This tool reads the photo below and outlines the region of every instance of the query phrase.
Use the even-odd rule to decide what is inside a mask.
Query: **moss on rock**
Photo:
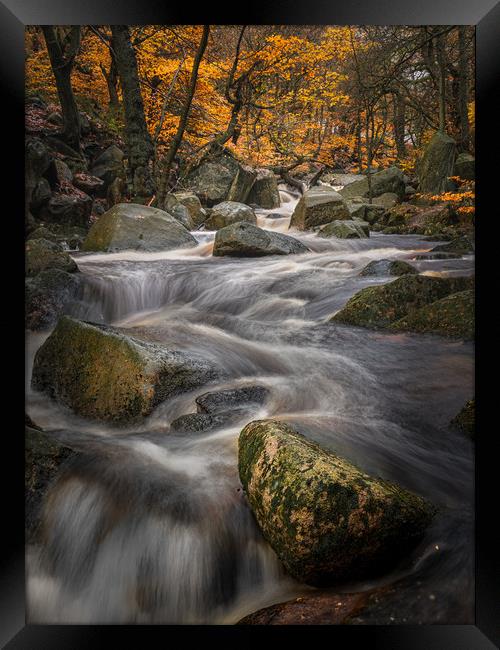
[[[30,277],[48,269],[57,269],[71,273],[79,270],[76,264],[69,254],[65,252],[59,244],[45,239],[30,239],[26,242],[25,249],[25,267],[26,275]]]
[[[250,422],[241,432],[239,438],[239,474],[250,505],[263,534],[292,576],[308,584],[319,586],[342,580],[359,578],[381,571],[394,562],[420,538],[434,513],[434,508],[420,497],[392,483],[366,474],[346,460],[313,444],[285,423],[271,420]]]
[[[473,278],[440,278],[418,275],[405,275],[387,284],[364,288],[353,296],[342,309],[333,316],[331,321],[377,329],[386,328],[413,312],[450,294],[469,289],[473,287]]]
[[[412,312],[391,325],[391,329],[424,333],[433,333],[452,338],[473,339],[475,329],[474,306],[474,290],[468,290],[454,293]]]
[[[37,352],[34,360],[32,387],[47,394],[73,409],[77,413],[86,417],[119,422],[132,421],[150,413],[156,405],[171,395],[200,386],[220,376],[216,369],[204,360],[192,357],[182,352],[169,350],[160,345],[139,340],[125,335],[113,328],[80,321],[64,316],[59,321],[54,331]]]

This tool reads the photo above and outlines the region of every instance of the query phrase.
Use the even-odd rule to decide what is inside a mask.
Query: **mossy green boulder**
[[[121,423],[135,420],[147,415],[161,402],[171,395],[193,389],[221,376],[214,366],[205,360],[182,352],[169,350],[160,345],[132,338],[111,327],[84,322],[63,315],[52,333],[35,355],[32,379],[32,388],[46,393],[82,416]]]
[[[444,278],[410,274],[399,277],[391,283],[364,288],[353,296],[340,311],[332,317],[330,321],[378,329],[388,328],[396,322],[413,312],[450,294],[471,289],[474,284],[474,279],[465,277],[451,278]]]
[[[25,245],[25,272],[28,277],[32,277],[43,271],[50,269],[57,269],[71,273],[79,270],[77,265],[70,255],[64,251],[60,245],[52,241],[41,238],[42,239],[29,239]]]
[[[474,253],[474,242],[470,237],[463,235],[463,236],[454,238],[446,244],[441,244],[435,247],[430,251],[431,253],[438,252],[442,252],[455,254],[461,256],[461,255],[470,254]]]
[[[391,325],[391,329],[405,331],[437,334],[451,338],[474,339],[475,328],[474,307],[475,302],[473,289],[451,294],[411,312],[406,316]]]
[[[173,216],[162,210],[139,204],[121,203],[115,205],[98,219],[90,229],[82,247],[82,251],[92,251],[111,252],[125,250],[158,251],[197,246],[197,241],[183,225]]]
[[[434,514],[434,508],[422,498],[392,483],[366,474],[349,462],[309,441],[287,424],[271,419],[250,422],[240,433],[238,462],[240,479],[260,529],[290,574],[300,581],[316,586],[325,586],[339,581],[356,579],[380,572],[395,562],[420,539]]]

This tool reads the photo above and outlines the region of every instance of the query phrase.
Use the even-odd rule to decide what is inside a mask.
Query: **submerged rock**
[[[390,327],[394,323],[413,312],[450,294],[469,289],[473,286],[473,278],[440,278],[409,274],[401,277],[387,284],[364,288],[353,296],[342,309],[332,317],[330,321],[377,329]]]
[[[205,431],[239,422],[243,417],[248,417],[259,409],[269,396],[269,390],[262,386],[245,386],[240,388],[228,389],[204,393],[195,399],[198,412],[181,416],[172,422],[170,427],[174,430],[187,432]]]
[[[269,390],[263,386],[247,386],[239,388],[229,389],[204,393],[196,398],[198,412],[213,414],[244,406],[261,405],[265,402],[269,395]]]
[[[34,331],[48,328],[54,325],[58,319],[63,313],[67,305],[73,301],[77,295],[80,284],[78,275],[71,274],[58,269],[49,269],[41,272],[33,278],[27,278],[25,285],[25,325],[27,329]]]
[[[71,408],[78,414],[86,417],[119,422],[127,422],[149,414],[161,402],[171,395],[198,387],[220,377],[221,373],[210,363],[205,360],[183,352],[169,350],[160,345],[132,338],[111,327],[84,322],[63,316],[50,336],[35,354],[31,387],[45,393]]]
[[[58,243],[44,239],[30,239],[26,242],[25,249],[25,271],[27,276],[34,276],[43,271],[49,269],[57,269],[71,273],[79,270],[74,260],[62,248]]]
[[[425,333],[431,333],[453,338],[473,339],[475,330],[474,305],[474,291],[472,289],[451,294],[411,312],[401,319],[392,324],[391,328],[396,330]]]
[[[240,222],[218,230],[215,238],[213,252],[213,256],[242,256],[247,257],[269,255],[276,255],[297,254],[307,252],[309,249],[293,237],[275,232],[264,230],[250,223]]]
[[[434,513],[433,507],[420,497],[392,483],[366,474],[346,460],[309,441],[285,423],[271,420],[250,422],[240,433],[238,462],[240,478],[252,510],[264,536],[292,576],[305,583],[317,586],[364,577],[380,572],[392,565],[421,538]]]
[[[231,201],[225,201],[218,204],[213,207],[208,218],[205,222],[205,229],[210,230],[218,230],[227,226],[240,222],[246,222],[256,224],[257,221],[256,216],[252,208],[242,203]]]
[[[449,180],[453,173],[456,151],[456,144],[455,140],[444,133],[437,132],[430,141],[425,150],[422,158],[418,165],[419,192],[435,194],[452,189],[452,184]]]
[[[399,276],[409,274],[418,274],[418,270],[408,263],[400,260],[395,260],[384,259],[380,260],[375,260],[371,262],[360,272],[360,276],[385,276],[390,275]]]
[[[318,236],[325,238],[335,237],[344,239],[363,238],[369,237],[369,229],[368,224],[362,225],[366,222],[360,222],[353,220],[338,220],[327,224],[318,230]]]
[[[350,214],[346,203],[342,196],[332,188],[328,186],[315,186],[305,192],[298,202],[292,215],[291,219],[290,226],[303,230],[311,229],[314,227],[329,223],[335,220],[350,219]]]
[[[375,198],[387,193],[392,193],[396,195],[399,200],[403,200],[405,193],[405,186],[404,173],[396,167],[392,166],[375,173],[371,175],[372,197]],[[340,193],[344,199],[356,197],[361,197],[365,198],[369,197],[369,189],[368,178],[366,177],[361,180],[351,183],[342,189]]]
[[[280,206],[280,197],[276,177],[272,171],[267,169],[258,169],[256,177],[247,199],[248,204],[253,203],[264,209],[272,209]]]
[[[184,226],[173,216],[159,209],[132,203],[121,203],[115,205],[98,219],[91,228],[83,244],[82,251],[96,251],[111,252],[130,249],[145,251],[158,251],[197,246],[196,240]]]

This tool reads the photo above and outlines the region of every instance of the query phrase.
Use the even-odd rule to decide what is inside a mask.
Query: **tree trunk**
[[[186,100],[182,110],[178,127],[176,133],[173,138],[165,158],[158,196],[158,205],[162,208],[168,189],[171,166],[182,140],[187,123],[194,94],[196,89],[199,67],[207,45],[210,27],[206,24],[203,28],[203,32],[194,60]]]
[[[63,129],[62,136],[69,146],[79,153],[81,152],[80,141],[80,119],[71,84],[71,76],[74,60],[80,44],[80,26],[71,26],[65,46],[53,26],[42,26],[53,73],[55,78],[57,91],[61,107],[63,120]]]
[[[446,130],[446,74],[445,51],[444,52],[445,44],[445,35],[439,34],[437,37],[437,42],[436,46],[438,69],[439,73],[438,77],[439,81],[439,131],[445,134]]]
[[[106,81],[109,97],[109,107],[112,111],[117,112],[120,104],[118,94],[117,83],[118,85],[118,76],[115,59],[112,50],[111,53],[111,62],[109,70],[108,72],[105,67],[101,62],[100,66],[102,73]],[[113,51],[113,45],[111,42],[111,48]]]
[[[466,39],[466,26],[458,26],[458,33],[459,57],[459,109],[461,133],[460,142],[460,149],[467,152],[469,148],[470,132],[468,114],[468,77],[467,62]]]
[[[393,93],[393,105],[394,109],[393,122],[394,136],[398,160],[402,160],[406,157],[405,138],[405,112],[406,106],[404,98],[400,93]]]
[[[113,48],[118,72],[121,82],[125,120],[125,129],[128,151],[128,162],[132,196],[140,201],[154,194],[155,188],[150,166],[152,161],[153,153],[153,144],[147,128],[135,54],[131,41],[128,27],[123,25],[111,25]]]

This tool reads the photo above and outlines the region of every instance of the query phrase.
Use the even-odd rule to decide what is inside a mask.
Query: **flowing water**
[[[329,323],[329,319],[360,288],[389,281],[393,278],[359,277],[359,272],[371,259],[408,259],[437,245],[415,236],[376,235],[364,240],[333,240],[290,231],[312,250],[302,255],[246,259],[212,258],[214,232],[195,232],[198,247],[161,253],[74,254],[85,280],[82,298],[70,308],[74,317],[126,327],[130,334],[204,356],[225,370],[225,381],[165,400],[139,427],[121,428],[84,420],[29,388],[33,354],[51,332],[28,335],[27,408],[33,420],[78,451],[51,490],[45,507],[43,543],[27,547],[28,622],[71,623],[231,623],[259,608],[310,591],[286,575],[276,557],[262,537],[245,502],[237,472],[237,435],[248,420],[271,417],[287,421],[308,437],[353,461],[365,470],[396,482],[425,496],[441,509],[421,544],[404,563],[375,581],[338,586],[338,591],[362,591],[403,578],[404,588],[391,606],[411,612],[408,621],[470,623],[473,619],[473,447],[469,440],[446,426],[473,393],[473,344],[426,335],[388,334]],[[195,397],[209,390],[254,384],[266,386],[271,394],[259,411],[224,428],[204,433],[173,432],[169,424],[178,416],[196,411]],[[297,197],[283,190],[280,209],[258,211],[259,226],[286,233]],[[473,273],[473,258],[415,262],[421,272],[429,274],[462,275]]]

